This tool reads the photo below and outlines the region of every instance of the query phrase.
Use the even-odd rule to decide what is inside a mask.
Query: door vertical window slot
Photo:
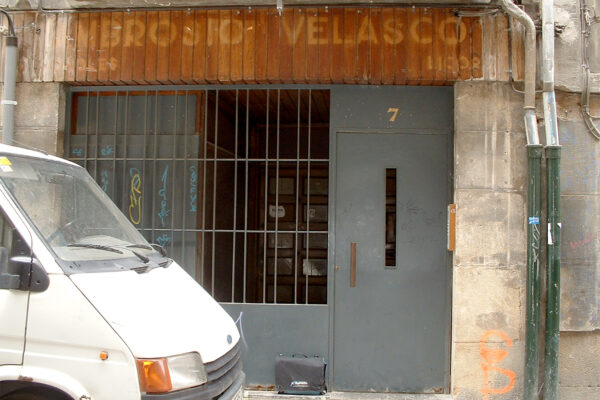
[[[396,168],[386,168],[385,201],[385,268],[396,268],[396,253],[397,243],[396,224],[397,202],[396,194],[397,192],[396,177]]]

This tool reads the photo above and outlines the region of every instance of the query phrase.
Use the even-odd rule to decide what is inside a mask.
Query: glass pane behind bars
[[[126,91],[110,92],[78,91],[73,94],[69,158],[88,169],[102,187],[149,241],[163,245],[171,256],[204,286],[220,302],[322,304],[327,302],[327,261],[329,118],[329,94],[328,90],[238,89],[192,89],[173,91]]]

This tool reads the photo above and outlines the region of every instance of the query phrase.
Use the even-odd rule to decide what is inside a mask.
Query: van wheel
[[[39,388],[32,389],[22,389],[8,394],[4,396],[0,397],[0,400],[72,400],[71,398],[66,396],[61,393],[51,389]]]

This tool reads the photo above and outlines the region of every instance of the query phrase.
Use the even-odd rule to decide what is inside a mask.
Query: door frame
[[[352,128],[336,126],[334,116],[334,106],[330,103],[329,164],[328,244],[328,255],[327,259],[328,271],[327,303],[329,307],[329,323],[328,358],[329,362],[326,379],[328,388],[332,388],[334,384],[334,373],[335,369],[334,354],[335,328],[335,284],[336,228],[336,222],[337,168],[337,139],[339,134],[346,133],[393,133],[415,133],[415,129],[405,128]],[[447,363],[446,367],[448,372],[446,393],[452,393],[452,381],[451,368],[454,354],[452,347],[454,333],[452,328],[453,324],[453,293],[454,287],[453,282],[453,252],[448,251],[445,266],[450,269],[449,282],[449,326]],[[455,127],[453,123],[448,135],[449,136],[447,152],[448,183],[447,204],[454,203],[454,141]],[[346,86],[357,88],[373,88],[373,86],[353,85],[333,85],[330,90],[330,101],[333,102],[335,88]],[[453,120],[455,115],[453,98],[451,111]]]

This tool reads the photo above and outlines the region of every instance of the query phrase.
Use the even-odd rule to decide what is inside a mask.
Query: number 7
[[[390,107],[387,112],[389,113],[393,113],[389,120],[390,122],[394,122],[396,119],[397,115],[399,111],[399,108],[391,107]]]

